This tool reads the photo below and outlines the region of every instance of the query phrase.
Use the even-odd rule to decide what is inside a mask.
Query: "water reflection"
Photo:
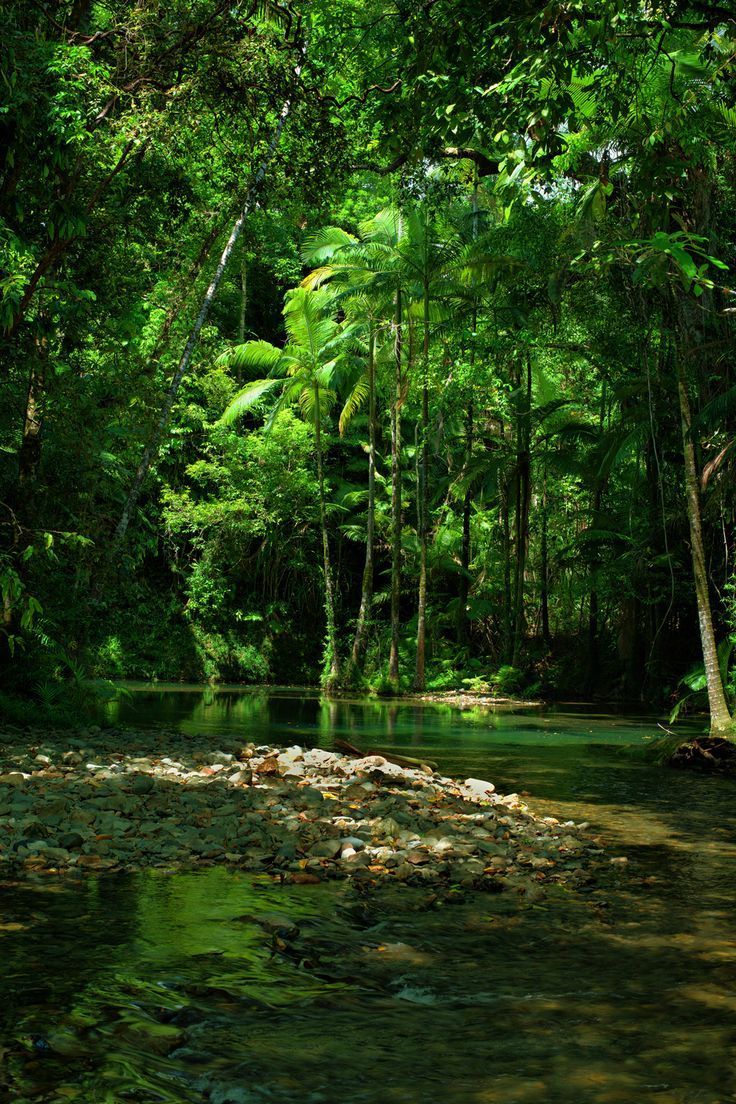
[[[4,887],[2,900],[0,1002],[4,1017],[0,1037],[0,1101],[124,1101],[396,1104],[442,1101],[451,1104],[640,1104],[719,1104],[736,1098],[736,938],[735,927],[736,788],[732,782],[650,768],[616,749],[645,741],[655,729],[648,718],[589,715],[573,710],[535,713],[464,711],[382,702],[324,702],[316,695],[157,687],[118,705],[118,720],[180,728],[194,738],[330,744],[337,736],[363,747],[391,747],[436,758],[445,772],[490,777],[503,789],[525,790],[534,808],[588,821],[613,853],[629,859],[582,894],[557,893],[529,906],[506,894],[441,904],[428,889],[367,894],[336,885],[290,887],[220,869],[170,876],[155,872],[70,883],[40,881]],[[300,928],[297,936],[281,942],[253,917],[275,910]]]

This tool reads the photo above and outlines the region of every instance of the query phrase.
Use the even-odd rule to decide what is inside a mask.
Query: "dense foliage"
[[[714,731],[730,731],[730,651],[736,635],[733,460],[733,295],[728,285],[735,254],[736,17],[726,5],[635,0],[514,5],[463,0],[262,3],[174,0],[165,6],[121,0],[11,0],[4,5],[0,171],[0,362],[0,589],[3,597],[2,662],[6,690],[34,695],[42,708],[95,677],[314,682],[345,686],[566,694],[709,704]]]

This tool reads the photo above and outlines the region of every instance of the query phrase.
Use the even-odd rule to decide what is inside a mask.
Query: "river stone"
[[[16,771],[12,771],[4,774],[0,774],[0,784],[4,784],[9,786],[18,787],[22,786],[26,780],[27,776],[20,772]]]
[[[365,847],[365,841],[357,836],[350,835],[342,838],[341,843],[344,846],[351,846],[356,851],[362,851]]]
[[[303,753],[303,762],[310,767],[320,769],[331,769],[336,763],[339,758],[335,754],[320,748],[311,748]]]
[[[232,773],[227,780],[234,785],[250,785],[253,780],[253,771],[249,768],[243,768]]]
[[[59,845],[69,851],[78,849],[83,846],[84,840],[82,836],[77,832],[72,831],[70,832],[66,832],[60,835],[58,841]]]
[[[485,780],[474,778],[468,778],[461,784],[464,791],[472,797],[478,799],[484,799],[489,798],[495,791],[495,785]]]
[[[337,838],[332,839],[327,839],[319,840],[309,848],[309,855],[313,857],[332,859],[338,856],[341,850],[341,841]]]
[[[299,935],[299,926],[287,916],[279,913],[264,913],[241,917],[240,919],[254,922],[266,930],[287,939],[292,939]]]
[[[147,794],[153,790],[154,786],[154,780],[148,775],[141,774],[135,775],[129,786],[130,792],[140,796]]]

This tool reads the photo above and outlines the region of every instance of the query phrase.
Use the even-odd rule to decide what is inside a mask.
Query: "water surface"
[[[259,742],[330,744],[336,736],[366,748],[389,748],[436,759],[444,773],[492,778],[501,790],[523,791],[534,810],[590,823],[613,857],[628,857],[628,865],[613,864],[601,883],[531,903],[502,893],[438,900],[427,888],[367,894],[342,885],[280,886],[269,879],[216,868],[195,873],[152,872],[75,880],[40,879],[4,887],[0,905],[0,1057],[0,1101],[152,1102],[386,1104],[397,1102],[603,1104],[716,1104],[736,1100],[736,881],[736,786],[733,782],[649,767],[625,751],[657,733],[653,719],[576,710],[494,712],[379,702],[323,702],[313,693],[160,687],[139,692],[118,707],[120,721],[177,728],[215,750],[219,733]],[[283,939],[252,918],[277,911],[300,928]]]

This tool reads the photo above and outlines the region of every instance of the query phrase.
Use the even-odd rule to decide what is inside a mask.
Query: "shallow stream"
[[[524,792],[533,810],[589,823],[616,862],[599,883],[531,902],[504,894],[437,899],[428,888],[359,892],[343,884],[282,886],[270,879],[216,868],[193,873],[152,872],[76,879],[39,877],[0,886],[0,1102],[112,1104],[123,1101],[228,1104],[527,1104],[723,1104],[736,1098],[736,782],[648,766],[629,751],[658,732],[653,719],[588,713],[575,709],[504,711],[358,701],[323,702],[309,693],[163,687],[136,691],[113,719],[141,726],[175,727],[216,750],[219,733],[242,733],[244,742],[330,745],[336,736],[366,749],[389,748],[437,760],[443,773],[492,779],[500,791]],[[277,912],[284,924],[256,920]]]

